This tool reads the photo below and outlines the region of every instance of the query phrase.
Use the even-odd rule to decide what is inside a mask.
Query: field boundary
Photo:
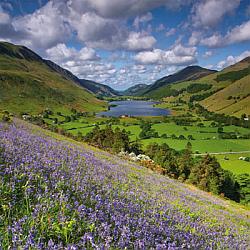
[[[232,154],[239,154],[250,153],[250,151],[237,151],[239,152],[234,151],[232,152],[210,152],[206,153],[192,154],[194,156],[204,156],[209,154],[210,155],[217,155]]]

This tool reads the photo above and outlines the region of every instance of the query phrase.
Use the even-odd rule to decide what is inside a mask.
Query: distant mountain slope
[[[243,60],[225,69],[216,75],[214,77],[212,80],[218,83],[223,83],[226,87],[219,91],[202,101],[201,104],[209,110],[214,112],[223,113],[231,115],[239,116],[244,113],[250,115],[250,57],[248,57]]]
[[[123,91],[120,93],[126,96],[136,96],[141,95],[147,91],[147,90],[150,86],[151,85],[143,84],[139,84],[135,85],[129,88],[124,91]]]
[[[40,112],[46,108],[50,108],[54,110],[66,111],[72,108],[84,111],[95,111],[103,109],[106,105],[103,101],[99,100],[91,93],[79,85],[77,85],[73,75],[69,72],[65,70],[53,63],[49,63],[31,50],[23,46],[19,46],[4,42],[0,42],[0,109],[5,109],[15,113],[27,112],[32,113]]]
[[[71,80],[85,88],[96,95],[99,96],[111,97],[119,95],[118,94],[118,92],[106,85],[98,83],[93,81],[82,79],[80,79],[74,75],[69,71],[61,67],[53,62],[49,60],[45,60],[46,64],[51,68],[57,72],[65,77],[66,79]]]
[[[172,83],[180,82],[185,81],[196,80],[203,77],[216,72],[216,71],[203,68],[199,66],[189,66],[185,68],[172,75],[167,76],[162,78],[158,80],[153,84],[150,87],[144,94],[150,96],[154,95],[154,91],[156,91],[160,88]]]
[[[250,116],[250,56],[241,61],[222,70],[222,71],[213,73],[198,79],[189,81],[184,81],[168,84],[146,94],[152,98],[158,99],[171,96],[172,101],[176,100],[180,98],[184,101],[189,102],[190,100],[198,102],[210,111],[232,115],[239,117],[244,113]]]
[[[114,97],[120,95],[117,91],[110,87],[106,85],[102,84],[92,81],[83,79],[79,79],[80,83],[81,86],[87,89],[93,93],[100,97]]]

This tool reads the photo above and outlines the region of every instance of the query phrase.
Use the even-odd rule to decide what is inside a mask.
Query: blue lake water
[[[170,115],[170,111],[165,109],[153,107],[153,105],[157,103],[156,102],[148,101],[136,101],[133,100],[129,101],[115,101],[108,103],[111,105],[118,105],[114,107],[110,107],[110,110],[103,112],[98,113],[97,116],[101,116],[118,117],[123,115],[132,116],[165,116]]]

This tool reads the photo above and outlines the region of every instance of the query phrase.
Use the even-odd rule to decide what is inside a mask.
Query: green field
[[[166,143],[171,147],[177,150],[185,149],[187,142],[188,135],[192,135],[195,140],[190,140],[192,147],[193,153],[214,153],[250,151],[250,139],[219,139],[219,134],[217,133],[218,127],[211,127],[211,121],[202,121],[204,127],[197,126],[197,123],[193,123],[193,126],[183,126],[177,125],[173,122],[163,122],[163,120],[159,118],[149,118],[148,116],[147,120],[152,120],[153,122],[152,128],[159,133],[159,138],[153,138],[141,140],[142,145],[144,148],[149,144],[155,142],[159,144]],[[100,128],[104,128],[110,122],[110,118],[83,117],[78,120],[60,124],[59,127],[76,136],[80,131],[84,135],[93,130],[94,127],[98,124]],[[239,154],[226,154],[228,160],[224,160],[225,155],[215,155],[224,169],[228,169],[236,174],[245,173],[250,173],[250,163],[237,159],[241,156],[250,156],[246,153]],[[141,130],[139,124],[140,121],[136,118],[125,118],[120,120],[120,125],[112,125],[113,129],[117,127],[130,132],[130,138],[132,141],[138,139]],[[234,126],[223,126],[224,132],[233,132],[239,135],[245,135],[250,133],[250,129]],[[174,133],[177,137],[181,135],[185,136],[186,140],[174,139],[170,138]],[[65,117],[54,115],[49,118],[58,118],[61,122]],[[162,134],[167,134],[168,138],[161,138]],[[52,119],[46,119],[47,123],[52,123]]]
[[[250,173],[250,162],[242,161],[244,160],[239,160],[239,157],[243,156],[246,157],[250,157],[250,153],[245,153],[247,154],[234,154],[228,155],[230,154],[224,155],[218,155],[216,156],[219,162],[223,168],[232,172],[236,174]],[[227,160],[225,158],[226,156]]]

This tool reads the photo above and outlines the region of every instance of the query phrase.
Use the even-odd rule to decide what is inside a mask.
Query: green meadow
[[[187,142],[191,142],[193,152],[202,154],[207,153],[223,153],[218,155],[215,155],[224,169],[228,169],[236,174],[245,173],[250,173],[250,163],[245,161],[239,160],[239,156],[249,156],[250,152],[248,153],[243,151],[250,151],[250,139],[219,139],[218,127],[211,127],[211,121],[202,121],[204,126],[200,127],[197,122],[193,123],[192,126],[185,126],[177,125],[172,121],[168,122],[164,122],[162,118],[152,117],[148,117],[144,120],[149,120],[153,123],[152,128],[159,134],[159,138],[154,138],[139,140],[144,148],[151,143],[159,143],[157,144],[167,143],[172,148],[179,150],[185,149]],[[57,126],[76,136],[80,133],[84,135],[93,130],[96,125],[99,125],[102,129],[108,124],[112,124],[111,119],[106,117],[82,117],[77,120],[59,124]],[[139,123],[141,121],[136,118],[119,118],[119,124],[112,125],[113,130],[117,127],[124,129],[130,133],[131,140],[138,140],[141,129]],[[245,135],[250,133],[250,129],[235,126],[224,126],[222,131],[229,133],[235,133],[240,136]],[[55,117],[61,122],[65,119],[63,116],[53,115],[48,118],[50,119],[45,119],[47,123],[52,124]],[[172,139],[174,134],[177,138],[182,134],[186,139]],[[193,136],[193,140],[188,140],[188,136]],[[238,154],[229,154],[232,152],[242,152]],[[163,134],[167,135],[167,138],[161,138]],[[226,152],[228,154],[222,154]]]

